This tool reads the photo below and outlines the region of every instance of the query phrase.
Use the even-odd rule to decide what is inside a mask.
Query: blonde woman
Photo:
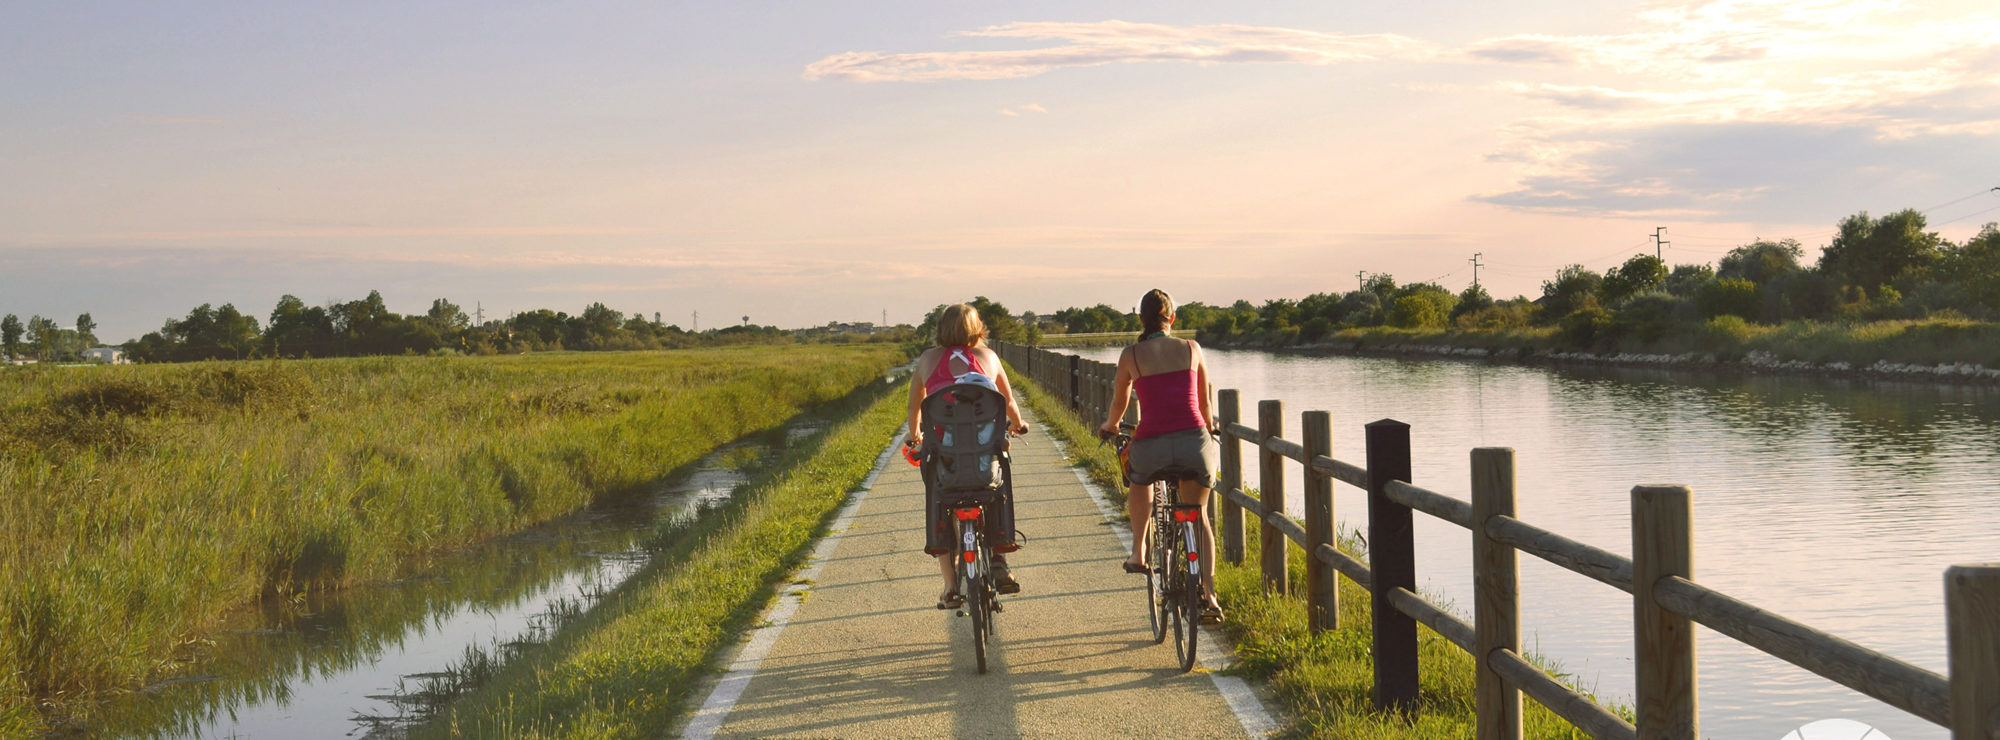
[[[908,405],[908,435],[905,445],[920,449],[925,437],[919,416],[922,400],[941,389],[957,383],[990,384],[1006,400],[1006,414],[1011,433],[1019,434],[1028,431],[998,355],[986,345],[987,329],[974,307],[963,303],[945,307],[939,318],[935,338],[937,346],[928,349],[916,360]],[[964,598],[955,589],[954,555],[949,550],[946,514],[937,497],[930,491],[932,471],[925,465],[927,535],[925,551],[938,557],[944,584],[936,608],[953,609],[963,606]],[[1014,506],[1010,485],[988,534],[996,553],[991,561],[993,578],[999,593],[1018,593],[1020,588],[1001,553],[1017,551],[1014,529]]]
[[[1212,387],[1199,344],[1170,336],[1175,317],[1173,300],[1166,292],[1156,289],[1143,296],[1139,312],[1144,331],[1139,340],[1121,353],[1114,381],[1111,408],[1099,434],[1109,436],[1126,413],[1129,394],[1136,388],[1141,417],[1129,448],[1128,511],[1133,532],[1132,553],[1123,566],[1128,573],[1147,573],[1145,551],[1152,510],[1151,486],[1159,472],[1170,467],[1184,471],[1199,471],[1198,477],[1179,480],[1180,504],[1201,504],[1204,508],[1197,532],[1205,605],[1201,618],[1204,623],[1219,623],[1223,616],[1214,595],[1212,534],[1205,510],[1214,481],[1219,447],[1212,436],[1218,428],[1213,412]]]

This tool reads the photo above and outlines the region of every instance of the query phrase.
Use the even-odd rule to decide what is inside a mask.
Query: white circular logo
[[[1780,740],[1890,740],[1889,736],[1877,729],[1857,721],[1837,718],[1814,721],[1784,736]]]

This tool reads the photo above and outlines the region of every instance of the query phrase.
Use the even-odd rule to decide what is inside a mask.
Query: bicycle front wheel
[[[1164,643],[1170,629],[1170,612],[1172,608],[1172,579],[1176,565],[1173,558],[1171,509],[1167,497],[1171,490],[1155,483],[1152,491],[1154,502],[1153,531],[1149,549],[1150,571],[1148,575],[1148,607],[1155,644]]]

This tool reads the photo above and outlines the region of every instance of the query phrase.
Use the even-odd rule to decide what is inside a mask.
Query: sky
[[[1529,295],[1565,264],[1603,270],[1654,248],[1662,226],[1668,263],[1709,263],[1755,239],[1798,238],[1811,262],[1844,216],[1919,208],[1944,237],[1964,241],[2000,211],[2000,9],[1989,0],[1440,1],[1389,3],[1037,2],[187,2],[8,3],[0,7],[0,313],[49,316],[66,326],[89,311],[108,342],[134,338],[204,302],[264,318],[283,294],[321,305],[381,291],[391,310],[417,314],[442,297],[490,319],[542,307],[576,314],[593,302],[701,329],[748,321],[790,328],[854,321],[913,323],[935,305],[986,296],[1020,312],[1106,304],[1127,309],[1154,286],[1185,302],[1261,301],[1354,289],[1363,272],[1462,289],[1476,277],[1495,296]]]

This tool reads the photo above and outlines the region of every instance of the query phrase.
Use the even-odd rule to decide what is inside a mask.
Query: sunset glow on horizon
[[[2000,211],[2000,11],[1989,2],[1719,0],[1681,3],[1544,0],[1516,3],[1415,2],[1383,7],[1037,1],[973,7],[902,2],[853,7],[762,3],[394,4],[14,4],[0,20],[0,312],[67,318],[90,311],[109,342],[133,338],[200,303],[231,303],[259,318],[285,293],[315,304],[381,291],[394,311],[417,312],[440,296],[495,317],[543,307],[575,313],[593,301],[687,326],[694,313],[792,328],[844,321],[917,322],[933,305],[985,295],[1017,311],[1128,303],[1156,285],[1185,301],[1263,300],[1354,289],[1359,272],[1465,288],[1480,253],[1479,281],[1497,296],[1538,295],[1540,283],[1573,262],[1601,271],[1653,246],[1655,227],[1666,227],[1667,263],[1708,263],[1754,239],[1798,238],[1811,261],[1844,216],[1919,208],[1946,239],[1965,240]]]

